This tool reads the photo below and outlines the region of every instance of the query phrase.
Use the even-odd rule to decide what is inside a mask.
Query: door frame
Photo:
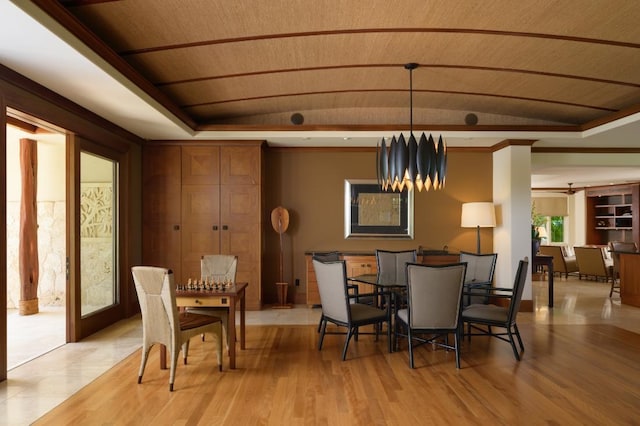
[[[128,195],[126,190],[128,181],[127,166],[127,154],[96,143],[77,135],[69,134],[67,138],[67,295],[67,342],[76,342],[124,318],[129,315],[132,302],[126,262],[121,261],[127,258],[124,220],[126,216]],[[83,318],[81,313],[80,232],[80,152],[99,156],[115,162],[117,166],[114,195],[117,208],[117,228],[115,236],[117,240],[117,255],[114,263],[117,269],[115,277],[117,282],[116,290],[117,300],[113,305],[90,314]]]

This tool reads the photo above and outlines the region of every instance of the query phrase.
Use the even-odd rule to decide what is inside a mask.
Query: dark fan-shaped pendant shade
[[[436,190],[444,187],[446,172],[447,158],[446,145],[441,135],[439,135],[437,145],[432,135],[427,136],[422,132],[418,143],[413,133],[412,71],[419,66],[413,62],[405,65],[410,73],[410,134],[407,142],[403,134],[392,137],[388,149],[384,137],[379,145],[376,160],[376,165],[378,177],[378,182],[383,190],[401,191],[406,188],[410,191],[415,187],[419,191],[432,189]]]

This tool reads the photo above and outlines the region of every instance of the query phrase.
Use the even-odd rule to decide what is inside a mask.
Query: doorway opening
[[[66,294],[67,288],[66,255],[66,200],[65,171],[66,158],[65,154],[66,140],[65,135],[44,124],[18,113],[8,111],[6,135],[7,229],[7,364],[8,371],[66,343]],[[23,196],[20,153],[21,139],[32,141],[36,147],[35,207],[37,220],[37,262],[38,266],[37,283],[37,313],[25,314],[21,309],[20,245],[21,235],[21,207]]]

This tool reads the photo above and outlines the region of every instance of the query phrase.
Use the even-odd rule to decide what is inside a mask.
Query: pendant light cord
[[[413,135],[413,91],[412,78],[413,68],[409,68],[410,78],[410,136]]]

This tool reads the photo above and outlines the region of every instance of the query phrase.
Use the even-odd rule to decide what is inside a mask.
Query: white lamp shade
[[[480,227],[495,227],[496,225],[495,210],[493,202],[471,202],[462,204],[461,227],[469,227],[473,228]]]
[[[539,237],[542,238],[548,238],[548,233],[547,235],[546,228],[543,226],[539,226],[541,227],[536,228],[538,232]]]

